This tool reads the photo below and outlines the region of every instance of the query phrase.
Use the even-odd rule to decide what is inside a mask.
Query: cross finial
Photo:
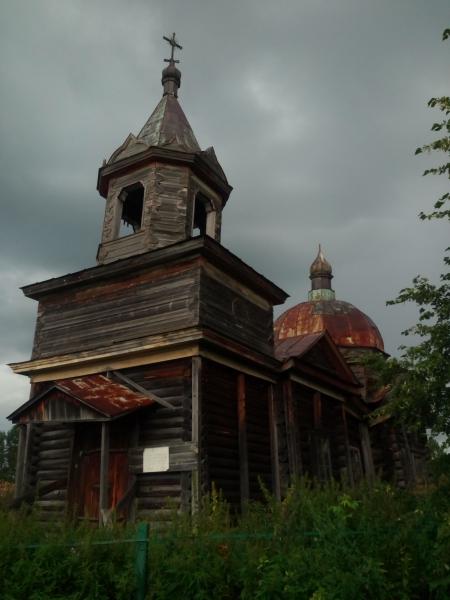
[[[171,48],[171,58],[169,59],[164,59],[165,62],[174,63],[179,63],[179,60],[175,60],[174,57],[175,47],[182,51],[182,46],[177,42],[175,33],[173,33],[171,38],[167,37],[168,36],[163,36],[163,39],[167,41],[170,44]]]

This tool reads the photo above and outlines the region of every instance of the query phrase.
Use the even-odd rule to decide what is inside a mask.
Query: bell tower
[[[102,237],[97,256],[98,263],[103,264],[174,244],[199,235],[206,235],[220,242],[222,211],[232,189],[228,182],[212,147],[202,151],[178,100],[178,93],[181,83],[181,73],[176,65],[179,61],[174,58],[174,51],[181,48],[174,35],[163,38],[171,45],[171,57],[165,60],[169,64],[162,72],[163,96],[151,115],[137,136],[130,133],[123,143],[99,169],[97,189],[106,200]]]

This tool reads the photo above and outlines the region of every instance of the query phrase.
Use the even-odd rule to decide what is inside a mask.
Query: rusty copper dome
[[[335,292],[331,289],[332,267],[325,258],[319,244],[319,252],[310,269],[311,289],[309,293],[309,301],[300,303],[284,312],[275,322],[275,344],[280,341],[289,338],[301,337],[310,334],[327,331],[338,346],[372,348],[384,351],[384,343],[381,335],[375,323],[365,314],[350,303],[335,299]]]
[[[275,322],[275,342],[290,338],[298,337],[313,333],[318,333],[327,330],[335,343],[339,346],[349,346],[375,348],[384,352],[384,343],[381,335],[376,325],[370,318],[357,308],[348,302],[337,300],[317,300],[300,303],[283,313]]]

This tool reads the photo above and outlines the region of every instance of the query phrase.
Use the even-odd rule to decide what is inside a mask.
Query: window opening
[[[208,213],[211,209],[210,201],[206,197],[199,193],[198,193],[195,199],[193,227],[192,236],[202,235],[206,235],[207,231],[207,227]]]
[[[141,184],[137,184],[124,189],[119,196],[122,205],[121,210],[121,214],[118,237],[123,237],[140,231],[142,222],[144,194],[144,189]]]

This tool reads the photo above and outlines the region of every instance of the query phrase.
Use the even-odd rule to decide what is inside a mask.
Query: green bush
[[[348,489],[335,484],[322,488],[313,487],[309,481],[301,481],[291,488],[281,504],[268,496],[265,503],[250,504],[240,519],[232,518],[226,504],[215,494],[205,502],[199,513],[192,518],[175,514],[169,527],[150,529],[148,599],[170,599],[308,599],[315,600],[350,599],[446,599],[450,597],[450,480],[442,475],[435,485],[418,493],[396,490],[380,482],[371,488]],[[133,598],[135,593],[134,544],[125,541],[135,537],[135,527],[114,526],[102,529],[65,525],[49,527],[39,523],[35,515],[2,511],[0,523],[0,597],[5,600],[112,599]],[[125,543],[97,544],[108,541]]]

